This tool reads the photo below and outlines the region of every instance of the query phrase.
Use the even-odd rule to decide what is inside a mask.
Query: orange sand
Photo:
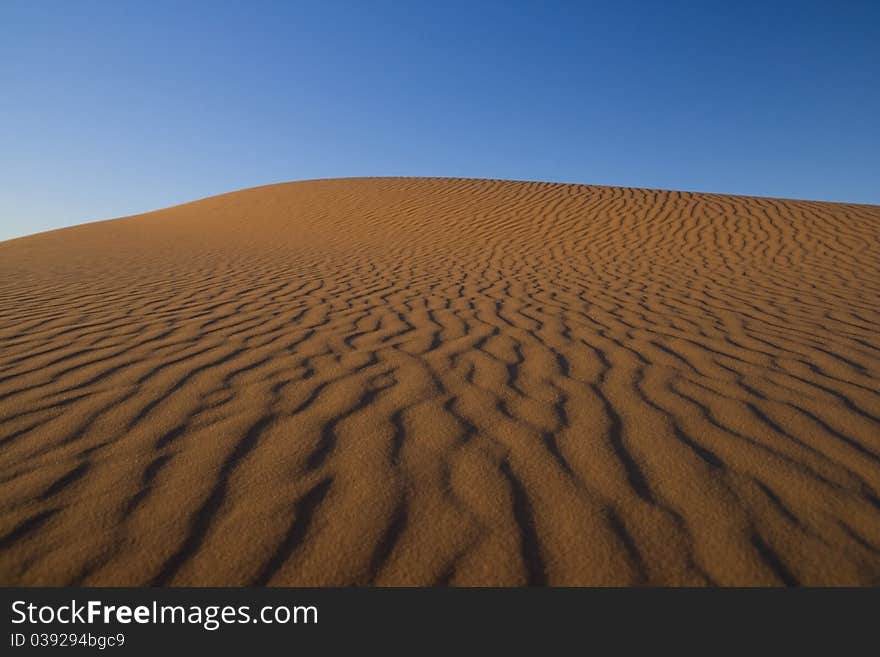
[[[880,584],[880,207],[556,184],[447,179],[350,179],[293,183],[241,191],[135,217],[86,225],[0,243],[0,584],[166,585],[629,584],[687,585]]]

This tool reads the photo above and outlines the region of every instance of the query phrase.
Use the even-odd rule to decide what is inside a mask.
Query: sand
[[[297,182],[236,192],[152,213],[0,242],[0,584],[9,585],[864,585],[880,582],[880,207],[621,188],[486,180],[379,178]]]

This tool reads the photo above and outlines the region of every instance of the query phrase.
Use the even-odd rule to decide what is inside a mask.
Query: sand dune
[[[880,584],[880,207],[556,184],[447,179],[350,179],[294,183],[246,190],[152,213],[0,243],[0,583],[35,585],[525,585]]]

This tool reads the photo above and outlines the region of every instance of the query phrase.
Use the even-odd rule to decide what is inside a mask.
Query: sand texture
[[[82,226],[0,243],[0,583],[31,585],[787,585],[880,584],[880,207],[589,186],[483,180],[382,178],[298,182],[236,192],[148,214]]]

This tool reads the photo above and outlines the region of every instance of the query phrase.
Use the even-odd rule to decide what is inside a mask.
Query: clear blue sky
[[[177,2],[1,0],[0,5],[0,239],[79,222],[136,213],[244,187],[297,179],[377,175],[459,176],[543,180],[880,203],[880,1],[796,2],[479,2]]]

